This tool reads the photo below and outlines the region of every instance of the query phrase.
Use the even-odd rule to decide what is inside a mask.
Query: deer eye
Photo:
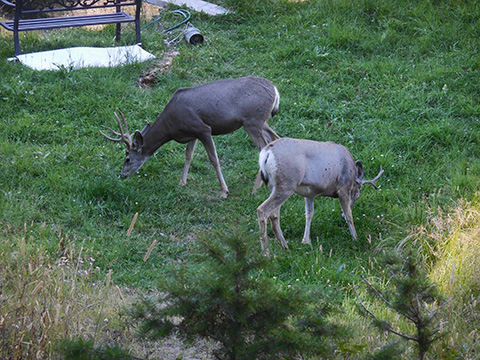
[[[130,158],[128,157],[126,157],[125,162],[128,163],[130,162]]]

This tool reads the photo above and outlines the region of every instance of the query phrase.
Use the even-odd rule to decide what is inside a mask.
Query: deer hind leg
[[[280,210],[281,206],[280,206],[275,209],[272,212],[269,217],[271,221],[272,225],[272,227],[275,237],[280,243],[283,249],[287,249],[288,251],[288,245],[283,235],[280,224]]]
[[[310,236],[310,232],[311,224],[313,218],[314,212],[314,198],[309,198],[305,197],[305,210],[306,222],[304,234],[302,241],[303,244],[311,244]]]
[[[257,214],[260,232],[260,241],[261,249],[266,256],[269,256],[268,233],[267,235],[267,217],[260,208],[257,208]]]
[[[188,142],[186,149],[185,156],[185,162],[184,167],[181,178],[179,183],[180,187],[186,185],[188,172],[189,170],[190,164],[193,157],[194,152],[197,141],[197,139]]]
[[[339,194],[339,198],[342,210],[342,215],[346,221],[347,223],[353,240],[357,240],[357,234],[354,226],[353,219],[350,197],[344,194]]]
[[[262,131],[264,139],[267,141],[267,144],[272,142],[280,138],[273,129],[270,128],[267,123],[264,123]]]
[[[246,122],[250,123],[248,125],[244,123],[244,128],[250,137],[252,141],[259,151],[260,150],[264,148],[269,142],[267,137],[265,135],[263,129],[266,124],[264,123],[260,125],[257,119],[250,119],[250,120]]]
[[[221,189],[221,198],[226,199],[228,196],[229,191],[224,179],[219,163],[218,157],[213,139],[210,132],[208,135],[205,135],[199,138],[205,148],[211,164],[215,169],[220,185]]]
[[[280,218],[279,214],[281,205],[288,199],[293,192],[281,194],[274,189],[267,200],[260,205],[257,209],[257,213],[260,231],[261,245],[263,251],[268,256],[269,252],[267,228],[267,219],[270,218],[275,236],[285,250],[289,248],[284,238],[280,225]]]

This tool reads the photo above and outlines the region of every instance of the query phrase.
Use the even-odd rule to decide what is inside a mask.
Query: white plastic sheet
[[[85,47],[77,47],[40,52],[28,54],[23,54],[11,59],[12,60],[18,59],[23,64],[35,70],[58,70],[63,68],[68,69],[77,69],[87,67],[110,67],[137,62],[142,62],[156,57],[144,50],[138,45],[131,46],[124,46],[103,48]]]

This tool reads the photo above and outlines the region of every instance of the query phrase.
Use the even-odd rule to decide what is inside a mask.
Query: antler
[[[107,128],[112,134],[121,137],[119,138],[114,138],[107,135],[101,131],[100,131],[103,136],[107,139],[111,141],[118,142],[124,142],[127,146],[127,150],[130,150],[132,145],[132,141],[124,114],[117,108],[117,112],[121,115],[125,129],[126,130],[124,133],[124,129],[120,120],[116,112],[115,114],[116,120],[120,130],[120,133],[115,131],[110,128]]]
[[[380,178],[384,171],[382,168],[383,167],[380,167],[380,171],[376,177],[374,179],[370,180],[364,180],[363,179],[362,184],[371,184],[376,189],[378,189],[378,186],[374,182]]]

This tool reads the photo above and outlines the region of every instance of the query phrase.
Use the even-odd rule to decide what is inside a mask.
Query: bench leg
[[[14,46],[15,56],[21,55],[20,54],[19,38],[19,34],[18,31],[14,31]]]
[[[118,23],[116,25],[116,34],[115,38],[116,42],[119,42],[120,41],[121,33],[121,25],[122,24]]]
[[[141,44],[141,34],[140,19],[142,3],[142,0],[135,0],[136,4],[137,4],[136,8],[135,17],[135,22],[136,36],[136,40],[137,44]]]
[[[136,42],[137,44],[141,44],[141,30],[139,21],[137,20],[135,24],[136,30]]]

